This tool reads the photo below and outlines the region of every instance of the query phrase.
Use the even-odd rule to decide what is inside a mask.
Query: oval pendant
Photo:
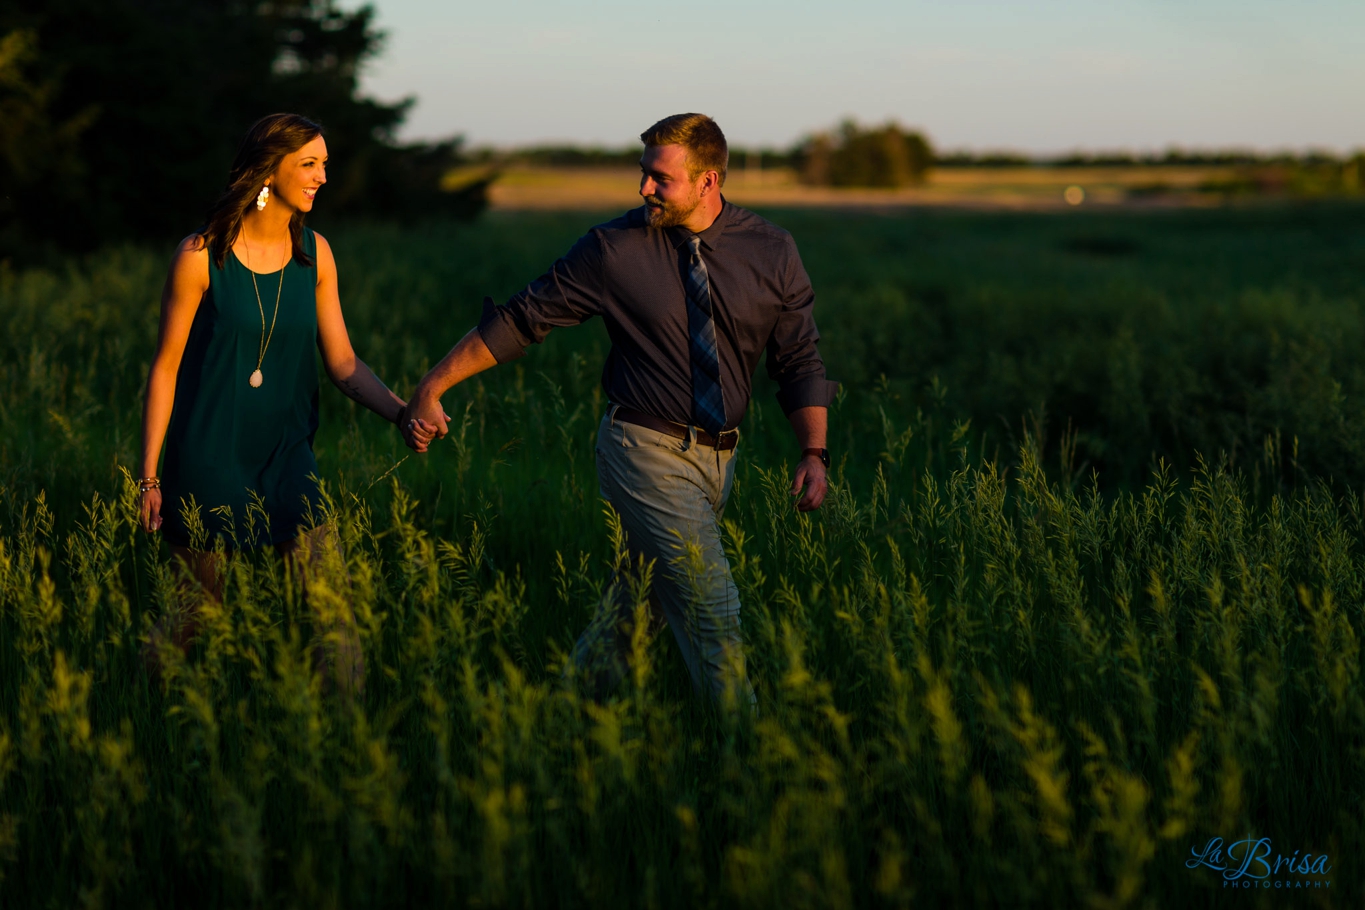
[[[249,383],[252,388],[259,388],[263,383],[263,376],[261,370],[258,369],[253,371],[249,378]]]

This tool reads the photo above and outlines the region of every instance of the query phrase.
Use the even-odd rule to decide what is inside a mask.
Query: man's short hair
[[[685,113],[670,116],[660,120],[641,134],[640,139],[647,146],[681,145],[685,150],[689,176],[693,180],[708,169],[718,171],[721,186],[725,181],[728,163],[728,147],[723,133],[718,125],[708,116],[698,113]]]

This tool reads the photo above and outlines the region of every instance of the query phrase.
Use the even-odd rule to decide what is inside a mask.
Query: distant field
[[[161,543],[134,528],[138,417],[169,250],[117,247],[51,272],[0,272],[0,906],[8,907],[954,907],[1122,910],[1359,908],[1365,900],[1365,708],[1360,655],[1365,621],[1365,208],[1019,210],[763,207],[795,236],[815,286],[824,357],[845,390],[831,411],[832,496],[817,515],[797,515],[784,491],[796,452],[761,369],[725,526],[760,716],[738,717],[700,707],[668,637],[633,652],[630,676],[606,706],[587,702],[559,680],[563,655],[604,594],[622,542],[597,497],[593,447],[606,338],[599,322],[556,332],[517,363],[482,375],[445,398],[456,429],[425,458],[407,458],[396,431],[325,386],[316,449],[346,556],[304,586],[271,553],[232,557],[223,608],[177,583]],[[403,392],[476,320],[485,293],[504,300],[563,252],[590,225],[634,203],[630,183],[587,211],[494,211],[478,222],[405,228],[317,223],[337,251],[343,307],[359,354]],[[329,691],[313,659],[314,611],[344,601],[356,611],[369,675],[364,699],[352,705]],[[208,629],[186,661],[169,654],[164,685],[146,675],[141,639],[163,613],[199,605]],[[1228,882],[1208,845],[1252,837],[1283,857],[1312,855],[1303,870]]]
[[[798,183],[793,172],[784,169],[760,171],[738,167],[731,171],[725,189],[727,197],[745,206],[864,207],[940,206],[1009,209],[1049,209],[1070,207],[1063,194],[1070,186],[1082,187],[1085,206],[1184,206],[1217,204],[1218,197],[1200,188],[1232,177],[1231,168],[1196,167],[1180,168],[1061,168],[1043,167],[934,169],[923,186],[891,190],[813,187]],[[496,210],[568,210],[633,205],[638,198],[638,171],[630,169],[513,167],[504,172],[490,189],[490,202]]]

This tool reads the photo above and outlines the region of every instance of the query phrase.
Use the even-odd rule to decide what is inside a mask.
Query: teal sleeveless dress
[[[219,538],[231,549],[246,549],[290,540],[319,521],[321,501],[313,443],[318,423],[316,266],[305,267],[292,257],[281,272],[255,275],[260,304],[248,268],[228,249],[221,269],[209,258],[209,287],[195,316],[178,373],[172,413],[166,439],[162,475],[162,532],[172,545],[212,547]],[[278,287],[280,309],[261,367],[263,384],[254,389],[248,381],[256,366],[262,338],[262,308],[268,335]],[[312,230],[303,228],[302,249],[315,262],[317,245]],[[193,533],[192,502],[207,538],[201,543]]]

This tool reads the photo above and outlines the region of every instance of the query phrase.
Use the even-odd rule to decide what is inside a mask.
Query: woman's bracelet
[[[152,476],[153,477],[138,478],[137,483],[141,492],[145,493],[155,489],[159,489],[161,485],[161,481],[158,477]]]

